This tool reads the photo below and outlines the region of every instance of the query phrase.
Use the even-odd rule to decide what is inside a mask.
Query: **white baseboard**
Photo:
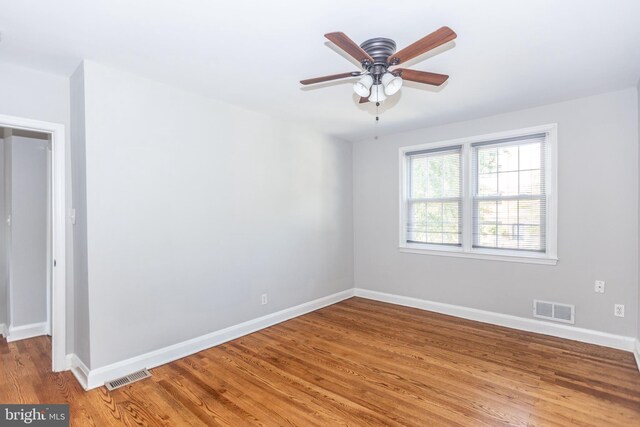
[[[0,336],[6,337],[6,325],[4,323],[0,323]]]
[[[71,371],[78,381],[83,388],[87,390],[88,379],[90,370],[88,368],[79,358],[76,354],[67,354],[67,369],[71,370]]]
[[[633,351],[634,356],[639,370],[640,370],[640,339],[636,339]]]
[[[530,319],[460,306],[374,291],[359,288],[355,288],[355,296],[378,301],[416,308],[476,321],[547,335],[599,345],[632,352],[637,348],[637,340],[633,337],[624,336],[561,324],[557,324],[535,319]]]
[[[113,380],[145,368],[150,369],[173,361],[240,337],[338,302],[350,298],[354,295],[354,290],[350,289],[321,298],[236,325],[138,356],[96,369],[88,369],[76,355],[69,355],[68,359],[70,368],[82,386],[87,390],[102,386],[105,382]]]
[[[20,326],[14,327],[16,326],[9,325],[5,336],[8,342],[12,342],[16,341],[35,337],[45,335],[47,334],[47,322],[42,322],[40,323],[36,323]]]

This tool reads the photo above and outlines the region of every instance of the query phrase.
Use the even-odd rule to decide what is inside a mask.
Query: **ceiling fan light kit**
[[[370,92],[368,99],[371,103],[372,102],[378,103],[383,101],[386,100],[387,96],[386,97],[385,91],[381,84],[376,84],[378,85],[373,86]]]
[[[381,81],[384,86],[384,90],[386,95],[390,96],[395,94],[401,89],[403,82],[402,78],[391,73],[387,72],[382,76]]]
[[[336,32],[325,34],[326,38],[335,44],[360,63],[363,70],[303,80],[299,83],[305,85],[352,77],[363,76],[353,86],[354,92],[361,97],[359,103],[373,102],[377,105],[400,90],[405,80],[436,86],[440,86],[448,79],[448,75],[401,68],[390,69],[455,39],[458,35],[446,25],[435,31],[396,53],[396,43],[392,39],[379,37],[370,39],[358,45],[342,32]]]
[[[369,74],[365,74],[358,82],[354,83],[353,88],[355,93],[362,97],[366,97],[369,95],[371,86],[373,85],[373,77]]]

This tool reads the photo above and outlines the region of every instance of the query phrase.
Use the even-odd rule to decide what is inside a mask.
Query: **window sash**
[[[405,153],[405,161],[407,165],[406,186],[407,195],[405,209],[405,242],[410,243],[461,247],[463,241],[462,226],[463,216],[462,208],[463,204],[462,187],[463,172],[462,167],[462,146],[458,145]],[[448,155],[455,155],[457,162],[455,172],[458,176],[458,182],[450,189],[457,190],[457,196],[425,197],[429,190],[429,172],[428,168],[423,172],[425,181],[423,197],[412,197],[414,172],[413,167],[413,161],[422,158],[439,158]],[[414,205],[424,204],[424,215],[429,216],[429,206],[440,205],[440,221],[431,221],[427,220],[420,223],[414,222]],[[454,209],[456,213],[457,219],[454,231],[451,231],[451,221],[445,221],[445,205],[457,204]],[[441,178],[442,184],[441,193],[446,193],[444,172],[442,172]],[[415,240],[410,237],[419,233],[424,235],[424,240]],[[429,239],[429,235],[440,236],[440,242]],[[435,228],[430,228],[430,224],[434,227]],[[456,237],[451,239],[452,235]],[[448,235],[449,239],[445,239]]]
[[[546,180],[546,145],[547,135],[543,133],[535,134],[469,144],[472,151],[472,169],[470,178],[472,182],[472,235],[471,248],[488,249],[499,251],[511,251],[547,253],[547,213]],[[488,172],[487,175],[496,175],[496,192],[500,192],[500,174],[516,173],[518,182],[517,193],[504,195],[500,194],[480,195],[480,150],[494,147],[498,149],[503,148],[518,147],[517,168],[508,170],[500,170],[499,157],[499,150],[496,159],[495,172]],[[521,168],[522,160],[520,147],[535,143],[540,144],[539,168]],[[539,201],[538,222],[529,224],[520,222],[520,201]],[[535,193],[522,193],[521,172],[539,171],[539,181]],[[499,215],[499,204],[510,201],[517,201],[516,214],[517,218],[515,223],[505,222]],[[491,223],[481,224],[480,206],[482,202],[492,202],[496,201],[495,216],[495,221]],[[493,245],[481,242],[481,236],[491,236],[480,232],[482,226],[490,227],[495,226],[496,239]],[[537,228],[538,232],[531,235],[528,241],[522,235],[524,227]],[[500,240],[500,231],[511,228],[511,233],[507,232]],[[521,247],[521,240],[524,246],[530,245],[532,247]]]

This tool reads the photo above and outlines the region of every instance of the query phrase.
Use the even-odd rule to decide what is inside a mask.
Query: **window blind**
[[[488,141],[472,144],[472,173],[474,181],[472,186],[473,208],[473,248],[486,248],[546,252],[546,210],[547,198],[545,186],[545,165],[546,133],[532,135],[493,141]]]
[[[461,146],[450,147],[410,152],[406,153],[408,170],[406,218],[406,241],[410,243],[423,243],[461,246],[462,220],[462,197]]]

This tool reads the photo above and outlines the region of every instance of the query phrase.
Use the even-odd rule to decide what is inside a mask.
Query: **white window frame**
[[[557,265],[557,159],[557,123],[532,127],[444,141],[399,147],[399,252],[466,258],[551,265]],[[473,248],[473,195],[471,190],[474,185],[472,162],[472,144],[487,141],[531,135],[538,133],[547,133],[545,155],[546,164],[545,171],[545,188],[547,200],[546,225],[546,246],[544,252],[513,251],[507,249]],[[461,159],[463,216],[462,221],[462,246],[451,246],[422,243],[410,243],[406,241],[408,181],[407,153],[415,151],[462,145]]]

